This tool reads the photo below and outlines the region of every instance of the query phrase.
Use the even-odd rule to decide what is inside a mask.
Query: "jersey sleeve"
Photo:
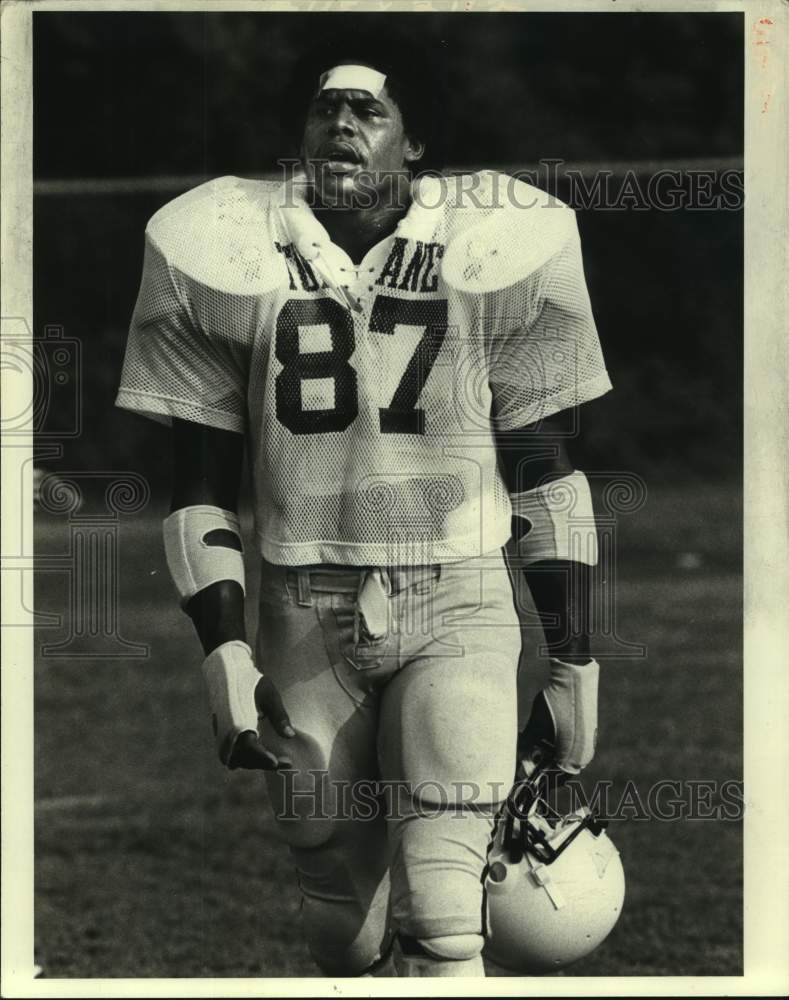
[[[496,324],[497,334],[492,345],[490,368],[490,382],[494,400],[497,425],[501,430],[511,430],[534,422],[602,395],[611,389],[586,285],[577,225],[574,216],[567,237],[560,248],[535,272],[508,290],[504,301],[488,304],[487,308],[501,311],[506,318]]]
[[[246,428],[246,374],[228,343],[202,327],[191,302],[190,280],[170,265],[149,231],[146,240],[142,281],[131,322],[116,405],[169,424],[172,417],[240,433]]]

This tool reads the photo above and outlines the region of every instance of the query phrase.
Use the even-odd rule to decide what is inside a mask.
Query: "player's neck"
[[[382,204],[366,208],[353,208],[325,207],[318,205],[313,208],[314,213],[327,231],[333,242],[340,246],[357,265],[372,247],[392,233],[406,213],[410,204]]]
[[[384,175],[375,187],[357,191],[351,190],[339,196],[334,192],[326,198],[321,197],[323,192],[315,190],[317,197],[314,212],[329,234],[333,242],[344,249],[355,263],[359,264],[369,250],[392,233],[411,205],[411,176],[404,171],[393,171]]]

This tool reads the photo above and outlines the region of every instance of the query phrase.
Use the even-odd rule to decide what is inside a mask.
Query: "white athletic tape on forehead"
[[[319,93],[329,89],[367,91],[375,98],[379,97],[387,80],[385,75],[369,67],[360,65],[341,65],[331,69],[320,77]]]

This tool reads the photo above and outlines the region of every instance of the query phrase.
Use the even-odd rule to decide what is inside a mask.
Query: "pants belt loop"
[[[297,600],[297,605],[310,608],[313,604],[312,594],[310,585],[309,574],[308,570],[297,569],[297,589],[298,593]]]

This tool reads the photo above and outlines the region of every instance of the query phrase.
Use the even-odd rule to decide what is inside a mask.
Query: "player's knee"
[[[302,922],[309,949],[315,961],[327,975],[359,976],[380,958],[388,937],[390,884],[388,871],[385,827],[383,823],[361,825],[338,821],[329,839],[313,848],[291,847],[291,853],[296,865],[302,898]]]
[[[324,974],[338,977],[362,975],[375,966],[389,950],[391,935],[382,914],[371,913],[361,914],[356,907],[305,898],[303,912],[303,922],[306,941],[312,958]]]
[[[456,871],[443,880],[439,877],[419,879],[417,884],[404,891],[400,886],[394,887],[393,911],[398,925],[403,932],[420,941],[435,940],[440,948],[442,942],[455,938],[459,946],[481,935],[482,891],[479,881],[479,871],[464,873]]]
[[[428,820],[419,818],[399,823],[390,831],[396,839],[396,849],[392,865],[392,903],[395,920],[402,931],[416,939],[475,936],[481,934],[482,892],[481,874],[484,868],[492,825],[491,817],[473,812],[456,813],[452,812]]]
[[[337,978],[358,977],[371,974],[382,959],[381,947],[375,947],[368,941],[355,941],[345,947],[337,949],[329,949],[325,936],[308,943],[310,953],[315,963],[324,975]]]
[[[466,961],[476,958],[482,951],[484,940],[481,934],[466,933],[432,937],[423,937],[417,938],[418,943],[430,957],[445,961]]]

